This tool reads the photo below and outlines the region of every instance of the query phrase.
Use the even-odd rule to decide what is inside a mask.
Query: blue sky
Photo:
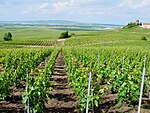
[[[143,22],[150,22],[150,0],[0,0],[0,21],[18,21],[39,20],[70,20],[80,22],[102,23],[111,24],[126,24],[131,21],[135,21],[137,19],[141,20]]]

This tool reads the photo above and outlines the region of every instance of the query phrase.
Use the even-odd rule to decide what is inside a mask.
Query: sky
[[[0,21],[21,21],[42,20],[67,20],[80,22],[91,23],[112,24],[119,24],[124,25],[128,23],[128,22],[135,21],[138,19],[143,22],[150,22],[150,0],[0,0]]]

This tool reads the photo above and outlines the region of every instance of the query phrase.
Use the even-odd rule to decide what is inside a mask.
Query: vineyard
[[[137,30],[137,35],[132,31],[113,30],[115,31],[110,31],[76,32],[75,36],[62,42],[55,39],[50,40],[48,39],[20,41],[4,42],[0,42],[1,46],[0,53],[0,112],[5,113],[46,113],[61,112],[67,113],[71,112],[80,113],[85,113],[88,108],[88,112],[103,113],[117,113],[124,112],[136,113],[138,110],[140,94],[142,82],[142,75],[144,75],[144,85],[142,93],[141,113],[149,113],[150,111],[150,40],[145,41],[141,40],[141,36],[145,35],[149,37],[149,31],[140,32]],[[41,46],[39,47],[33,47],[31,46]]]
[[[36,46],[55,46],[56,45],[56,41],[50,40],[35,40],[37,41],[32,40],[30,41],[21,41],[15,42],[11,42],[1,43],[4,45],[17,45],[24,46],[26,45],[31,46],[29,45],[33,46],[35,45]]]
[[[144,56],[146,55],[147,59],[146,62],[146,73],[144,92],[144,96],[147,97],[150,90],[150,57],[150,53],[148,52],[139,52],[134,50],[130,50],[124,49],[125,50],[113,49],[97,49],[93,48],[79,49],[81,48],[76,49],[72,48],[74,49],[65,49],[66,59],[66,61],[68,65],[68,72],[70,73],[69,82],[71,85],[72,83],[73,88],[77,95],[77,97],[80,101],[79,106],[81,112],[85,111],[86,105],[86,98],[90,98],[90,104],[89,106],[91,110],[101,110],[97,112],[113,112],[113,108],[110,107],[112,106],[116,105],[118,110],[122,105],[122,103],[124,103],[135,106],[138,102],[140,91],[141,82],[143,66],[144,66]],[[92,72],[91,93],[89,97],[87,97],[87,85],[89,76],[88,76],[90,71]],[[148,98],[145,98],[145,101],[146,105],[144,106],[148,106],[150,101]],[[127,108],[125,110],[121,110],[117,112],[126,112]],[[131,112],[137,112],[133,110],[128,110]],[[109,107],[112,109],[108,109]]]
[[[13,50],[1,51],[1,67],[4,71],[1,72],[0,81],[0,96],[1,102],[0,100],[1,105],[0,110],[2,112],[14,112],[11,110],[19,110],[15,112],[22,112],[24,111],[24,107],[29,105],[30,103],[30,110],[36,112],[40,112],[44,110],[45,105],[44,105],[48,100],[48,92],[51,90],[49,78],[51,76],[54,64],[55,64],[55,58],[57,57],[58,51],[59,50],[47,49],[25,49]]]

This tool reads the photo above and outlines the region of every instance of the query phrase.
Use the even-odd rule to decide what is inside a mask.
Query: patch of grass
[[[0,41],[3,41],[3,37],[5,32],[11,32],[13,36],[13,38],[12,36],[13,41],[18,41],[33,40],[56,40],[59,36],[62,31],[58,30],[49,29],[49,28],[40,27],[34,28],[36,27],[0,27]]]

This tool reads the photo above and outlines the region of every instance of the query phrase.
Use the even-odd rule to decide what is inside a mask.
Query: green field
[[[5,32],[11,32],[13,35],[13,41],[19,41],[34,40],[40,40],[47,39],[51,40],[55,39],[60,35],[58,34],[62,32],[58,30],[54,30],[42,27],[20,27],[22,26],[18,27],[13,27],[9,26],[11,27],[0,27],[0,41],[3,41],[3,39],[2,39]]]
[[[54,97],[48,99],[49,91],[56,91],[55,87],[51,88],[52,81],[49,80],[53,75],[55,62],[61,64],[65,65],[65,71],[69,75],[66,81],[72,86],[72,90],[75,92],[78,103],[77,108],[80,113],[85,112],[86,106],[86,99],[89,98],[89,111],[95,110],[95,112],[130,112],[132,113],[137,112],[141,83],[143,68],[145,67],[146,72],[145,83],[143,93],[143,101],[141,109],[141,112],[150,113],[150,98],[148,98],[150,91],[150,29],[145,29],[137,27],[129,29],[123,29],[119,28],[112,30],[86,31],[69,31],[69,33],[74,33],[75,35],[65,40],[57,40],[64,30],[49,29],[48,27],[32,27],[4,26],[0,28],[0,112],[8,109],[5,103],[9,105],[6,98],[13,98],[14,92],[12,88],[16,88],[22,98],[17,100],[10,104],[16,106],[15,104],[21,103],[22,106],[21,111],[29,99],[31,104],[29,109],[33,112],[37,113],[38,111],[42,112],[46,109],[45,104]],[[87,94],[87,87],[89,75],[89,72],[92,72],[91,91],[89,97]],[[7,42],[3,41],[3,36],[5,32],[11,32],[13,36],[11,41]],[[64,87],[60,85],[62,89],[64,98],[68,98],[65,93],[66,91]],[[58,56],[65,59],[65,61],[57,60]],[[148,40],[142,40],[143,35]],[[144,66],[144,58],[146,58],[146,63]],[[28,90],[25,90],[25,86],[27,86]],[[40,67],[44,64],[42,70]],[[56,70],[62,71],[61,68]],[[66,65],[62,63],[66,61]],[[70,102],[72,100],[66,100]]]
[[[135,28],[127,29],[122,29],[118,28],[120,29],[111,30],[91,31],[70,31],[70,33],[75,33],[75,36],[65,41],[65,46],[86,46],[107,47],[129,47],[149,47],[150,43],[150,29]],[[17,27],[9,26],[5,27],[0,27],[0,41],[1,45],[6,45],[10,43],[14,45],[38,45],[42,45],[37,43],[43,43],[40,41],[44,41],[45,45],[44,43],[43,45],[48,46],[47,42],[48,43],[52,41],[56,41],[62,32],[64,32],[65,31],[52,29],[45,27],[21,27],[15,26]],[[5,42],[3,41],[3,37],[5,32],[11,32],[13,36],[13,41],[9,42]],[[148,39],[145,41],[141,40],[142,36],[144,36]]]

